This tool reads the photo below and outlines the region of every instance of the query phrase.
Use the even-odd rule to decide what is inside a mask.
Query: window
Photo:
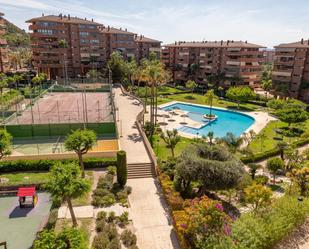
[[[47,35],[51,35],[56,34],[56,30],[41,29],[38,29],[37,32],[43,34]]]
[[[97,39],[90,40],[90,43],[93,44],[98,44],[99,42],[99,40],[98,39]]]
[[[56,23],[52,22],[37,22],[37,25],[40,26],[45,27],[49,27],[56,26]]]
[[[90,34],[87,32],[80,32],[80,36],[88,36]]]

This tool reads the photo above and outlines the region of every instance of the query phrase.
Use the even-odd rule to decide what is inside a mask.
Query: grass
[[[166,143],[157,135],[155,135],[154,138],[154,147],[153,149],[157,156],[162,160],[166,160],[170,157],[172,156],[171,151],[168,147],[167,149]],[[176,157],[180,155],[183,150],[191,143],[192,143],[192,139],[181,137],[181,138],[180,142],[176,145],[175,151],[175,155]]]
[[[267,125],[254,140],[250,143],[248,147],[252,150],[253,153],[264,152],[274,149],[279,141],[284,141],[288,143],[294,142],[298,140],[300,138],[296,137],[288,137],[278,134],[277,134],[275,130],[281,128],[287,127],[289,126],[285,123],[280,121],[272,121],[267,124]],[[309,130],[309,120],[306,121],[306,122],[302,124],[302,128],[305,132]]]
[[[173,101],[178,101],[191,103],[198,104],[207,105],[206,100],[206,98],[201,94],[193,93],[185,93],[183,94],[179,94],[163,96],[159,96],[158,99],[158,104],[162,104]],[[226,108],[229,109],[237,109],[237,103],[226,100],[220,99],[214,99],[213,102],[213,106]],[[252,104],[248,103],[244,103],[240,105],[240,109],[238,110],[245,111],[253,111],[257,110],[262,107]]]
[[[0,177],[2,178],[6,178],[9,180],[8,182],[0,183],[0,186],[11,186],[25,184],[36,184],[45,183],[48,181],[50,174],[49,172],[26,172],[24,173],[15,173],[1,174]]]
[[[86,193],[84,194],[80,197],[72,200],[73,207],[74,206],[83,206],[90,205],[91,203],[91,196],[92,192],[91,189]],[[91,187],[93,183],[93,171],[85,171],[86,177],[89,180]]]

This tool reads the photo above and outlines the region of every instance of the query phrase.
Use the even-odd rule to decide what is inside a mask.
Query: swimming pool
[[[217,115],[217,120],[213,121],[198,129],[189,127],[185,125],[180,125],[177,129],[182,132],[200,136],[207,135],[210,131],[214,132],[214,137],[221,137],[225,136],[227,132],[232,132],[234,135],[239,136],[243,133],[255,122],[254,118],[248,115],[238,112],[221,109],[212,108],[212,114]],[[202,116],[209,113],[210,108],[203,106],[194,105],[181,103],[176,103],[169,105],[160,109],[167,111],[178,109],[188,112],[187,114],[189,119],[193,120],[200,123],[205,123],[205,118]]]

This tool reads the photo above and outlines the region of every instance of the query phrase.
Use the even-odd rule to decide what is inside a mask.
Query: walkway
[[[138,248],[143,249],[178,249],[179,247],[170,219],[165,202],[161,195],[161,191],[156,180],[153,178],[144,178],[140,179],[128,179],[128,185],[132,187],[132,192],[129,196],[129,202],[130,204],[129,213],[136,231]],[[116,107],[119,107],[119,119],[118,126],[120,137],[120,147],[127,152],[128,163],[150,163],[150,159],[148,155],[140,134],[134,124],[137,116],[142,111],[142,107],[136,99],[123,95],[120,88],[114,88]]]
[[[118,109],[116,117],[120,120],[117,123],[120,138],[120,145],[121,149],[127,152],[127,161],[129,164],[144,163],[149,163],[151,162],[145,147],[141,136],[138,131],[137,127],[135,125],[137,115],[141,112],[143,108],[141,104],[135,99],[131,97],[123,95],[120,88],[114,88],[115,98],[115,104]]]

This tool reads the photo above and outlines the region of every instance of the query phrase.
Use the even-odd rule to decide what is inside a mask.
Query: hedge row
[[[53,166],[56,162],[63,162],[63,163],[75,161],[78,162],[77,160],[73,159],[70,160],[68,159],[64,160],[27,160],[5,161],[1,161],[0,164],[0,173],[16,172],[21,171],[48,171],[52,165]],[[102,168],[110,166],[115,166],[117,165],[116,160],[116,158],[85,158],[84,161],[84,165],[86,169],[89,168]]]
[[[279,148],[275,148],[273,149],[272,149],[262,153],[257,153],[251,156],[243,157],[240,160],[244,163],[252,163],[260,161],[267,158],[276,156],[280,154],[280,150]],[[309,138],[305,138],[307,139],[302,139],[297,141],[291,144],[297,147],[299,147],[305,145],[309,143]]]

